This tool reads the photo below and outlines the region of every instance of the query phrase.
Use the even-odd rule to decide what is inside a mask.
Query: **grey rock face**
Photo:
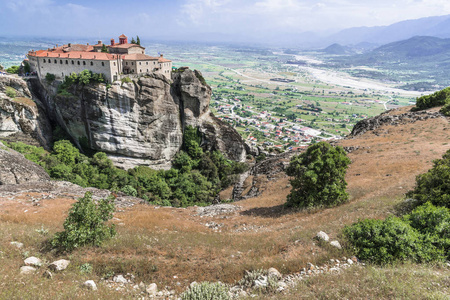
[[[26,182],[37,181],[46,181],[50,180],[50,178],[43,168],[32,162],[24,158],[22,154],[16,152],[1,145],[0,146],[0,185],[11,184],[21,184]]]
[[[368,131],[374,131],[374,134],[379,135],[375,130],[384,125],[396,125],[408,123],[413,123],[417,121],[421,121],[434,118],[443,117],[442,113],[436,112],[432,112],[424,110],[424,111],[413,112],[409,112],[397,115],[388,115],[389,111],[383,113],[377,116],[363,120],[359,121],[353,128],[351,134],[346,138],[356,137],[361,135]]]
[[[6,137],[19,134],[13,140],[21,140],[25,142],[43,146],[48,149],[51,139],[51,128],[47,118],[40,107],[40,102],[35,103],[31,100],[32,96],[24,80],[10,76],[0,76],[0,137]],[[16,96],[14,99],[7,96],[6,93],[7,88],[14,89]]]
[[[114,82],[109,89],[104,85],[93,85],[73,87],[70,91],[74,96],[55,95],[55,87],[48,85],[44,82],[34,84],[34,90],[43,98],[50,118],[59,124],[73,139],[79,145],[107,153],[116,165],[126,169],[139,165],[149,165],[156,168],[169,168],[175,155],[182,148],[184,128],[189,125],[199,128],[203,135],[202,145],[208,150],[221,150],[229,159],[244,161],[247,152],[246,145],[236,131],[213,116],[209,109],[211,88],[202,82],[200,74],[187,69],[183,72],[173,74],[173,82],[161,75],[151,73],[141,77],[132,79],[129,83]]]

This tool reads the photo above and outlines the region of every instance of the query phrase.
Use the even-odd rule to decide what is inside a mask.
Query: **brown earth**
[[[284,274],[298,271],[309,262],[320,264],[332,258],[350,255],[346,251],[320,246],[312,239],[321,230],[329,234],[331,239],[340,239],[341,228],[362,218],[383,218],[396,212],[396,207],[404,200],[404,194],[414,186],[416,176],[427,171],[432,165],[433,160],[441,157],[450,148],[449,119],[444,117],[396,125],[384,125],[355,138],[339,141],[340,146],[357,148],[348,155],[352,162],[346,176],[351,201],[339,207],[312,211],[294,211],[283,207],[290,189],[288,178],[283,174],[266,181],[264,192],[260,196],[233,203],[239,209],[234,212],[212,216],[198,216],[198,208],[192,207],[185,209],[169,208],[138,204],[120,209],[115,215],[118,232],[118,236],[100,248],[85,248],[71,254],[71,259],[77,263],[90,262],[94,267],[94,277],[100,278],[109,270],[132,273],[145,282],[156,282],[159,287],[169,286],[181,291],[192,281],[219,281],[232,283],[242,277],[244,270],[274,267]],[[62,223],[73,200],[63,197],[41,200],[39,206],[33,205],[31,198],[41,196],[28,193],[12,196],[0,192],[0,233],[0,244],[5,245],[14,240],[20,240],[31,253],[39,253],[40,246],[48,237],[35,238],[24,240],[30,233],[25,232],[42,226],[49,229],[51,234],[62,229]],[[13,276],[10,271],[0,271],[0,280],[6,276]],[[389,114],[401,114],[411,108],[402,108]],[[40,253],[51,259],[54,253]],[[13,265],[18,269],[21,263],[17,260]]]

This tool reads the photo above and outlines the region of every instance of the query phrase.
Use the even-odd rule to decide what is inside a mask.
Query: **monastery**
[[[119,43],[116,43],[114,39],[111,39],[110,45],[107,45],[108,53],[102,52],[103,43],[100,40],[96,45],[70,44],[52,47],[46,50],[30,51],[27,56],[32,72],[36,72],[40,79],[44,79],[47,73],[54,74],[57,80],[61,80],[72,73],[79,73],[86,69],[96,73],[100,73],[104,75],[105,79],[109,82],[121,79],[124,75],[131,74],[142,74],[153,72],[162,74],[168,78],[171,79],[172,62],[161,55],[158,57],[149,56],[145,54],[145,48],[139,45],[128,43],[128,38],[122,34],[119,38]]]

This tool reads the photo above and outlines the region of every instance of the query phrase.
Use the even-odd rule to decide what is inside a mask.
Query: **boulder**
[[[0,143],[0,185],[13,184],[20,184],[28,182],[37,181],[49,181],[50,177],[44,169],[38,165],[28,160],[21,154],[11,149],[7,148]]]
[[[151,296],[156,296],[156,295],[158,291],[156,283],[151,283],[146,289],[146,293]]]
[[[19,249],[23,247],[23,243],[15,241],[11,242],[10,241],[10,245],[11,245]]]
[[[42,264],[42,260],[36,257],[28,257],[28,258],[24,260],[25,265],[27,266],[31,266],[40,267]]]
[[[329,241],[329,237],[325,232],[321,231],[316,234],[316,239],[320,240],[318,241],[323,241],[327,242]]]
[[[20,269],[20,274],[24,274],[26,275],[35,273],[37,269],[33,267],[29,266],[22,266]]]
[[[342,247],[339,242],[340,241],[334,240],[330,242],[330,245],[335,247],[339,249],[342,249]]]
[[[128,283],[127,279],[122,275],[117,275],[113,277],[113,281],[117,283],[126,284]]]
[[[83,283],[83,287],[84,287],[89,290],[95,290],[93,291],[97,290],[97,286],[95,282],[92,280],[88,280]]]
[[[70,261],[68,260],[62,259],[53,262],[49,265],[49,269],[53,271],[62,271],[66,269],[70,263]]]
[[[282,278],[282,274],[276,269],[272,267],[268,269],[268,276],[269,278],[280,279]]]

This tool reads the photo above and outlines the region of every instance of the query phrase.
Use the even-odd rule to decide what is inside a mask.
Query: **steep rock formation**
[[[27,86],[26,82],[21,79],[10,76],[0,76],[0,137],[17,141],[19,140],[36,145],[40,144],[47,148],[51,140],[51,128],[49,123],[38,102],[31,100],[32,96]],[[14,95],[12,97],[10,93]]]
[[[43,181],[49,181],[50,179],[49,175],[45,171],[45,170],[36,164],[26,159],[23,155],[16,152],[0,145],[0,185],[13,184],[20,184],[28,182]]]
[[[56,86],[35,80],[32,84],[33,90],[45,103],[49,117],[60,125],[73,139],[78,145],[98,151],[106,152],[116,165],[126,169],[139,165],[148,165],[158,168],[169,168],[173,158],[183,145],[183,129],[188,125],[198,127],[203,134],[202,146],[209,150],[219,150],[232,160],[244,161],[247,151],[245,144],[237,132],[227,124],[222,122],[213,116],[209,109],[211,89],[204,81],[200,73],[187,69],[173,74],[173,83],[162,75],[152,73],[133,79],[129,82],[114,82],[109,88],[105,85],[75,86],[68,90],[73,96],[57,94]]]

